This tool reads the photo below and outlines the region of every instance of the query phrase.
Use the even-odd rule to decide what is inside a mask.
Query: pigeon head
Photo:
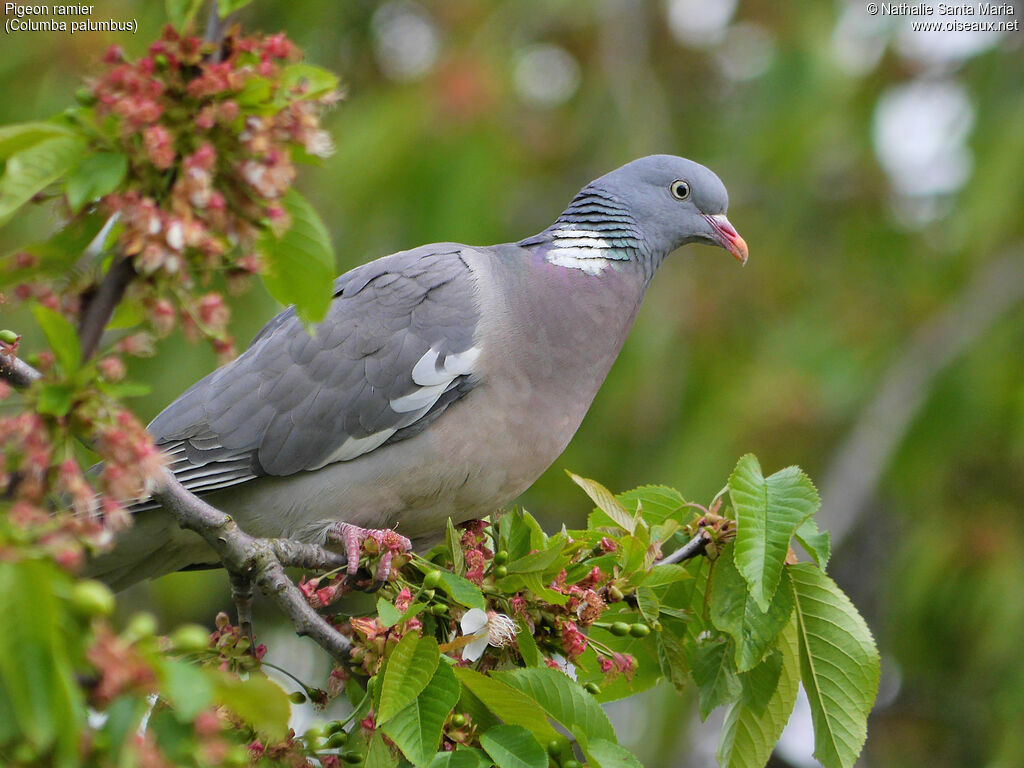
[[[706,167],[684,158],[670,155],[652,155],[635,160],[591,182],[580,194],[605,197],[630,213],[638,230],[652,255],[659,259],[682,245],[697,242],[720,246],[745,264],[748,256],[747,245],[727,219],[728,193],[718,176]]]

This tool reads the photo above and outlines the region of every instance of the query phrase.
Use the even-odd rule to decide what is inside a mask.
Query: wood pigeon
[[[680,156],[656,155],[635,160],[587,184],[549,228],[518,242],[484,247],[442,242],[392,254],[353,269],[336,279],[330,312],[309,335],[292,308],[271,319],[239,357],[197,382],[157,416],[148,427],[182,485],[232,516],[250,536],[291,538],[345,548],[354,570],[361,539],[368,535],[402,537],[418,548],[438,540],[449,517],[456,523],[487,515],[519,496],[565,450],[619,353],[655,271],[667,255],[687,242],[720,245],[745,264],[748,248],[726,217],[727,189],[712,171]],[[117,588],[171,571],[217,564],[217,557],[198,535],[180,528],[151,501],[135,507],[135,525],[122,534],[112,551],[95,559],[87,570]]]

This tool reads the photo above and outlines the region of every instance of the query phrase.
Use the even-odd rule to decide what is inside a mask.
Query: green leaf
[[[816,520],[812,517],[806,520],[795,532],[795,536],[802,546],[821,569],[825,569],[830,558],[830,535],[828,531],[823,532],[819,531]]]
[[[214,678],[214,701],[234,713],[271,741],[282,741],[287,736],[290,711],[290,703],[286,693],[282,688],[265,676],[253,673],[244,681],[226,674]]]
[[[366,756],[363,764],[363,768],[393,768],[398,765],[398,760],[386,744],[383,737],[380,732],[375,731],[368,746]]]
[[[649,571],[635,579],[635,583],[648,587],[662,586],[692,578],[692,575],[683,565],[671,564],[656,565]]]
[[[446,526],[446,542],[449,549],[452,560],[452,571],[459,576],[463,576],[465,572],[465,562],[464,553],[461,544],[461,537],[452,522],[451,518],[448,518]]]
[[[377,721],[380,726],[396,715],[413,701],[431,681],[439,662],[440,656],[437,643],[432,637],[421,637],[411,632],[404,636],[389,656],[382,683],[380,704],[377,714]]]
[[[482,751],[475,749],[459,746],[454,752],[439,752],[430,763],[428,768],[490,768],[491,763]]]
[[[214,686],[208,674],[196,665],[171,659],[164,659],[160,667],[162,686],[162,693],[173,708],[176,716],[181,722],[191,722],[198,713],[210,705],[214,692]]]
[[[523,618],[517,619],[518,631],[516,640],[518,648],[526,666],[540,666],[543,662],[543,658],[540,653],[535,639],[533,635],[529,624]]]
[[[848,598],[828,576],[813,564],[803,563],[788,567],[794,589],[802,681],[810,701],[815,737],[815,757],[827,768],[837,768],[853,765],[866,738],[866,721],[877,694],[880,670],[879,656],[869,628]]]
[[[710,610],[710,618],[713,625],[733,638],[736,648],[735,662],[738,672],[748,671],[760,662],[780,631],[786,626],[793,611],[793,593],[788,577],[784,572],[767,611],[762,611],[749,593],[746,582],[739,573],[733,560],[732,552],[727,550],[717,560],[713,574]]]
[[[684,646],[684,638],[672,630],[667,623],[661,631],[656,634],[658,647],[658,662],[663,675],[680,693],[688,692],[689,686],[689,667]]]
[[[611,722],[594,697],[584,691],[582,687],[562,672],[545,666],[492,673],[492,677],[513,687],[535,700],[546,713],[567,728],[577,726],[590,738],[603,738],[613,742],[617,741]]]
[[[316,98],[337,89],[339,84],[339,77],[328,70],[315,66],[303,63],[293,63],[284,67],[281,72],[281,83],[285,88],[290,90],[293,86],[305,84],[307,89],[303,94],[303,98]]]
[[[627,749],[616,743],[601,739],[588,739],[584,750],[588,758],[588,765],[592,765],[596,768],[644,768],[639,760]]]
[[[235,101],[242,107],[251,109],[255,107],[266,107],[270,101],[272,88],[269,80],[262,77],[250,77],[245,82],[236,96]]]
[[[742,687],[734,665],[730,642],[725,638],[705,640],[697,649],[691,670],[691,674],[699,690],[699,708],[701,719],[705,720],[712,710],[721,705],[732,702],[739,698],[742,692]]]
[[[548,757],[546,751],[527,729],[517,725],[498,725],[480,735],[480,744],[494,762],[497,768],[548,768]]]
[[[546,549],[523,556],[508,563],[507,568],[509,573],[528,573],[535,572],[542,573],[548,569],[563,553],[564,538],[554,537],[550,538]]]
[[[37,408],[40,413],[61,417],[66,416],[71,410],[74,391],[69,385],[60,384],[44,383],[39,386]]]
[[[481,591],[473,582],[442,569],[440,586],[453,600],[466,607],[487,610],[486,602]]]
[[[69,580],[53,563],[37,560],[22,560],[18,562],[0,561],[0,613],[4,622],[0,638],[0,707],[10,718],[3,730],[18,732],[41,753],[55,748],[57,758],[52,762],[62,765],[77,764],[80,730],[85,721],[85,709],[80,688],[75,681],[71,658],[79,656],[84,650],[70,644],[80,642],[79,634],[69,629],[73,622],[56,595],[69,589]]]
[[[748,453],[738,463],[729,480],[730,494],[737,519],[737,530],[734,553],[734,558],[737,568],[749,585],[751,595],[762,611],[767,611],[781,576],[790,541],[796,529],[816,511],[821,502],[811,480],[797,467],[787,467],[765,479],[756,457]]]
[[[327,229],[312,206],[294,189],[289,189],[282,199],[283,206],[291,218],[291,226],[279,239],[268,233],[261,239],[261,250],[267,255],[267,272],[262,276],[268,290],[275,299],[284,304],[293,304],[300,318],[307,322],[316,323],[325,317],[333,296],[333,279],[335,272],[335,257]]]
[[[428,765],[439,748],[444,721],[460,697],[460,686],[450,666],[445,663],[438,665],[429,683],[407,707],[381,726],[385,734],[390,737],[408,759],[416,765]]]
[[[72,211],[77,213],[83,205],[102,197],[116,189],[126,176],[128,165],[127,157],[119,152],[100,152],[86,157],[68,176],[65,183],[65,191]]]
[[[778,682],[773,694],[760,714],[749,705],[746,697],[730,706],[726,714],[717,749],[718,762],[722,768],[762,768],[767,762],[790,717],[798,694],[800,677],[796,622],[794,618],[779,636],[778,650],[782,661]]]
[[[383,598],[378,598],[377,603],[377,611],[378,617],[382,625],[386,628],[390,628],[402,620],[403,614],[396,606]]]
[[[612,522],[632,534],[636,528],[636,520],[634,514],[630,513],[610,491],[598,482],[582,477],[567,471],[570,477],[591,499],[596,506],[609,517]]]
[[[253,0],[217,0],[217,7],[219,16],[223,19],[230,14],[250,4]]]
[[[680,517],[680,513],[686,511],[686,502],[678,491],[666,486],[646,485],[618,494],[617,498],[625,509],[636,509],[639,502],[642,508],[642,516],[651,525],[659,524],[672,517]]]
[[[568,602],[568,596],[564,594],[551,589],[545,584],[540,572],[533,572],[532,573],[518,574],[517,577],[522,580],[524,586],[528,589],[538,598],[549,603],[559,605],[563,605]]]
[[[73,132],[66,127],[54,123],[44,122],[30,122],[0,127],[0,162],[16,153],[49,138],[75,136]]]
[[[69,321],[61,314],[45,306],[37,304],[32,307],[33,313],[44,334],[62,371],[67,375],[72,375],[79,369],[81,362],[81,350],[77,333]]]
[[[659,618],[660,608],[660,603],[656,594],[652,588],[646,586],[642,586],[637,588],[635,595],[640,613],[648,624],[656,625],[660,624]]]
[[[184,30],[194,18],[199,9],[203,4],[203,0],[166,0],[165,4],[168,17],[171,24],[178,30]]]
[[[37,193],[60,178],[80,161],[85,151],[86,142],[76,135],[62,135],[45,139],[14,154],[8,159],[4,173],[0,181],[0,224],[4,223]]]
[[[509,684],[492,676],[488,676],[467,668],[455,668],[455,675],[465,688],[478,698],[483,705],[507,724],[521,725],[531,732],[538,741],[545,744],[559,735],[551,725],[544,711],[532,697]]]
[[[740,675],[742,690],[741,699],[744,705],[750,708],[756,715],[761,716],[777,687],[781,675],[783,658],[778,648],[773,648],[765,657],[763,661],[745,673]]]

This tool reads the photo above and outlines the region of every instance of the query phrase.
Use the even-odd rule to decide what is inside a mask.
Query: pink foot
[[[372,538],[377,544],[382,556],[375,578],[378,583],[383,583],[388,578],[394,554],[407,552],[412,549],[411,540],[390,529],[366,529],[340,521],[328,534],[328,540],[341,542],[345,548],[347,559],[347,572],[350,577],[358,570],[360,552],[363,542]]]

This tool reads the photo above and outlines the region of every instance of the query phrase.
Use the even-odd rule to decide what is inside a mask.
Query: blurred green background
[[[562,473],[566,467],[618,489],[663,482],[704,503],[724,484],[738,456],[754,451],[768,471],[797,462],[817,480],[824,496],[823,522],[839,539],[830,571],[866,615],[883,649],[883,680],[862,766],[1019,766],[1024,764],[1024,327],[1024,38],[1020,32],[912,32],[909,17],[869,16],[863,3],[604,0],[257,2],[239,15],[247,28],[287,32],[312,60],[341,74],[350,95],[326,120],[338,151],[319,167],[303,167],[299,182],[330,227],[342,270],[393,251],[444,239],[481,245],[519,239],[546,227],[583,183],[638,155],[680,153],[714,168],[731,191],[730,219],[751,246],[745,270],[722,251],[692,245],[670,257],[657,276],[626,348],[567,453],[521,500],[549,527],[581,525],[590,505]],[[165,21],[161,3],[99,1],[93,17],[138,18],[139,34],[21,32],[4,38],[0,67],[0,124],[44,117],[63,109],[111,42],[139,54]],[[717,722],[700,725],[689,702],[660,689],[610,708],[622,739],[652,767],[712,765]],[[127,594],[125,611],[151,605],[167,625],[185,619],[206,622],[229,602],[222,574],[179,574]],[[146,420],[215,364],[211,352],[173,338],[132,370],[154,390],[134,405]],[[313,653],[264,613],[261,623],[280,663],[317,681]],[[258,287],[233,301],[235,334],[244,342],[277,308]],[[777,753],[778,765],[810,766],[809,715],[798,711]],[[0,250],[8,251],[56,224],[35,212],[0,230]],[[4,308],[5,325],[24,329],[29,350],[36,338],[24,313]]]

